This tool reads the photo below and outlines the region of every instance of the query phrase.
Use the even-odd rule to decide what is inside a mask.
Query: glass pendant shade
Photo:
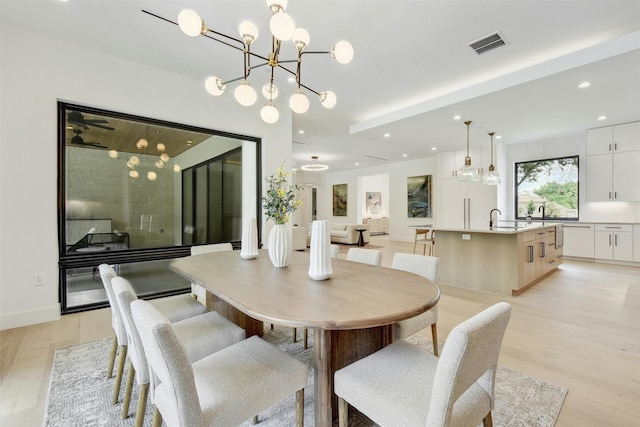
[[[333,47],[332,51],[332,55],[339,63],[344,64],[350,63],[354,55],[354,51],[352,46],[349,42],[345,41],[340,41]]]
[[[239,86],[234,90],[234,95],[238,103],[244,106],[250,106],[254,104],[257,99],[257,95],[255,91],[249,84],[246,80],[243,80]]]
[[[497,185],[501,183],[501,179],[499,173],[495,171],[495,167],[493,163],[494,156],[493,149],[493,138],[494,132],[490,132],[489,135],[491,138],[490,152],[491,162],[488,173],[483,175],[483,184],[490,185]]]
[[[255,24],[249,21],[243,21],[239,26],[239,32],[241,37],[245,43],[249,45],[253,44],[258,37],[258,29]]]
[[[260,114],[262,119],[265,123],[272,124],[278,121],[279,117],[279,113],[276,107],[271,103],[266,104],[261,110]]]
[[[337,98],[334,92],[330,91],[323,91],[325,92],[321,92],[319,96],[320,98],[321,103],[325,108],[329,109],[333,108],[336,104],[337,102]]]
[[[295,112],[301,114],[306,112],[309,108],[309,101],[305,94],[299,90],[291,96],[289,104],[291,109]]]
[[[220,83],[222,83],[220,79],[214,76],[209,76],[205,81],[205,87],[208,93],[214,96],[218,96],[222,94],[227,86]]]
[[[273,14],[270,20],[270,28],[271,32],[275,38],[281,41],[286,41],[292,38],[295,28],[295,24],[291,16],[283,12],[280,12]]]
[[[465,162],[461,169],[458,172],[457,176],[459,181],[479,181],[479,175],[477,169],[474,168],[471,163],[471,158],[469,152],[469,127],[472,122],[470,121],[466,121],[465,124],[467,127],[467,134],[466,153]]]
[[[187,35],[192,37],[196,37],[202,34],[204,27],[204,22],[195,11],[187,9],[180,11],[178,18],[178,24],[180,29]]]
[[[277,10],[282,10],[282,11],[286,10],[288,4],[288,0],[266,0],[266,3],[269,8],[273,10],[274,8]]]

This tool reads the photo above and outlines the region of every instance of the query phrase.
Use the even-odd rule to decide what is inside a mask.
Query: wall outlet
[[[43,273],[35,273],[34,276],[34,285],[37,286],[41,286],[45,284],[44,275]]]
[[[471,235],[469,234],[462,234],[462,240],[471,240]]]

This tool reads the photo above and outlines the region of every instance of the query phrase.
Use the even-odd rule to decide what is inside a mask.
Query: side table
[[[365,246],[365,244],[363,236],[363,232],[367,230],[368,229],[357,229],[355,230],[359,232],[359,237],[358,239],[357,246],[362,247],[360,246]]]

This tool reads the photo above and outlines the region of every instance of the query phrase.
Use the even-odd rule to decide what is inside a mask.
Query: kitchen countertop
[[[550,222],[533,222],[530,224],[524,224],[516,227],[507,225],[499,225],[496,227],[491,228],[487,227],[479,227],[464,229],[466,228],[434,227],[434,231],[447,231],[452,232],[477,233],[511,235],[542,228],[552,227],[561,223],[555,222]]]

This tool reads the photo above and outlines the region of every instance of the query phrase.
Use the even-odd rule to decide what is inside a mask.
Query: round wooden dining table
[[[434,307],[441,296],[438,287],[428,279],[408,272],[332,258],[333,273],[328,280],[316,281],[308,277],[309,253],[293,251],[287,267],[277,268],[272,265],[266,250],[260,250],[257,259],[243,260],[239,251],[214,252],[177,259],[171,263],[171,268],[180,275],[207,289],[207,306],[245,328],[247,336],[263,334],[263,322],[299,328],[312,328],[314,332],[314,412],[315,426],[331,426],[336,414],[336,397],[333,391],[333,375],[335,371],[393,342],[393,323],[416,316]]]

